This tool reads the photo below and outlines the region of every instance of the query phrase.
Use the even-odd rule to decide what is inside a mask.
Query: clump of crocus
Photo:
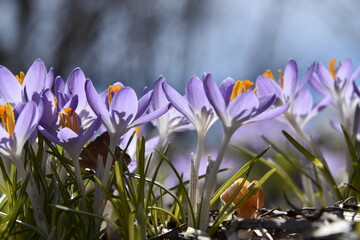
[[[286,112],[289,106],[288,104],[273,108],[276,98],[276,94],[271,94],[264,96],[258,96],[256,89],[252,89],[253,84],[250,80],[236,81],[230,78],[224,79],[219,86],[215,83],[210,74],[205,77],[204,84],[205,92],[218,117],[221,121],[223,126],[224,134],[223,140],[219,151],[215,161],[209,164],[207,176],[205,177],[204,200],[201,208],[200,219],[201,217],[200,228],[201,231],[206,231],[208,224],[208,216],[211,195],[213,194],[217,181],[217,174],[221,163],[233,133],[240,127],[248,123],[264,120],[272,119]]]
[[[95,133],[99,128],[101,124],[101,120],[100,117],[94,120],[90,126],[86,130],[84,129],[80,118],[75,111],[77,107],[78,103],[78,96],[74,95],[66,105],[62,109],[58,114],[58,117],[60,124],[56,129],[43,123],[42,125],[38,127],[40,132],[48,139],[52,142],[61,146],[66,150],[73,162],[75,171],[75,176],[79,192],[83,197],[85,194],[85,190],[81,175],[81,172],[79,160],[80,154],[82,149],[87,142]]]
[[[201,158],[203,153],[206,134],[212,125],[217,119],[215,112],[208,99],[205,93],[203,83],[198,77],[191,78],[186,87],[185,96],[182,96],[170,86],[164,82],[163,85],[164,93],[174,108],[184,115],[193,125],[197,133],[198,137],[197,147],[195,155],[190,164],[191,177],[190,180],[190,197],[195,217],[197,214],[197,210],[199,201],[198,196],[198,178]],[[193,220],[191,220],[190,225],[194,226]]]
[[[36,129],[41,117],[43,109],[41,102],[38,106],[34,101],[30,101],[24,105],[21,103],[17,104],[19,111],[18,112],[8,103],[0,106],[0,117],[1,121],[0,134],[0,153],[5,156],[15,165],[23,182],[29,174],[29,182],[26,188],[30,201],[33,207],[34,217],[37,225],[44,233],[48,233],[47,222],[43,207],[43,201],[36,186],[35,180],[31,170],[26,168],[27,164],[24,163],[24,146],[31,135]]]

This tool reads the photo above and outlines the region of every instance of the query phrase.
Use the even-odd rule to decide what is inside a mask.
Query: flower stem
[[[219,151],[212,169],[210,169],[209,173],[206,177],[204,191],[203,200],[201,208],[200,217],[200,225],[199,229],[204,232],[206,232],[208,227],[209,220],[209,216],[210,204],[211,197],[215,189],[217,182],[217,174],[229,143],[233,133],[234,132],[227,129],[225,129],[222,144]]]
[[[112,138],[110,137],[109,147],[109,151],[107,155],[106,164],[105,162],[105,167],[100,169],[96,169],[97,171],[102,170],[102,172],[97,172],[96,174],[99,178],[100,181],[104,188],[106,188],[110,173],[113,161],[113,157],[110,153],[110,151],[115,153],[116,147],[116,141]],[[94,200],[93,203],[93,209],[96,215],[102,216],[105,208],[106,203],[106,199],[105,198],[104,193],[98,183],[95,186]],[[100,230],[100,226],[102,221],[100,219],[96,219],[95,227],[96,231]],[[103,159],[97,159],[97,161],[101,160]]]
[[[198,178],[200,166],[201,158],[203,154],[204,147],[205,141],[205,134],[200,132],[200,134],[198,131],[198,139],[196,153],[193,161],[193,158],[191,164],[191,165],[195,166],[190,168],[190,190],[189,188],[190,196],[190,201],[192,201],[188,204],[192,204],[193,212],[194,210],[194,215],[197,216],[198,200],[198,195],[199,191],[198,186]],[[192,221],[191,214],[189,214],[189,226],[191,227],[195,227],[195,223]]]
[[[36,187],[36,183],[34,177],[30,171],[29,174],[29,180],[26,189],[31,205],[32,205],[34,218],[37,226],[47,237],[49,233],[46,216],[43,208],[44,207],[43,200],[40,196],[40,195]],[[22,163],[22,161],[21,157],[14,159],[14,163],[19,173],[21,178],[23,181],[26,179],[27,175],[26,171]]]
[[[76,182],[78,187],[79,194],[82,196],[85,196],[85,189],[81,174],[80,166],[79,161],[79,154],[76,155],[72,156],[71,156],[74,166]]]

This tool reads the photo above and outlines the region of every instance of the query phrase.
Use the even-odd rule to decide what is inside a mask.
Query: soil
[[[233,215],[231,219],[225,221],[212,238],[204,237],[196,237],[186,238],[180,233],[185,230],[180,227],[171,229],[170,225],[167,233],[151,238],[151,240],[170,239],[188,240],[189,239],[212,239],[225,240],[252,239],[250,240],[264,239],[268,240],[275,239],[291,239],[300,240],[307,239],[312,240],[339,239],[343,240],[360,239],[360,214],[358,213],[360,204],[358,203],[339,202],[333,206],[322,208],[307,208],[295,209],[283,211],[283,210],[263,208],[259,210],[261,214],[255,219],[239,219]],[[213,220],[218,211],[213,211],[210,215]]]

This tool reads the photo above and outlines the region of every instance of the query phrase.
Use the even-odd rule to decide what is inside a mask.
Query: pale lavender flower
[[[0,85],[2,86],[0,89],[0,98],[4,99],[5,102],[8,102],[13,105],[20,102],[28,102],[32,97],[36,93],[40,93],[46,89],[51,88],[53,83],[54,75],[53,68],[48,72],[43,60],[37,59],[31,66],[25,75],[22,71],[19,75],[15,75],[9,71],[6,67],[0,65]]]
[[[359,103],[359,99],[356,95],[354,88],[355,80],[359,77],[360,73],[360,67],[358,67],[353,73],[352,68],[352,63],[350,59],[343,60],[336,69],[335,63],[335,59],[329,60],[329,70],[321,63],[317,63],[316,74],[313,75],[310,82],[314,89],[322,95],[331,97],[333,105],[335,106],[339,113],[341,123],[348,129],[352,128],[353,124],[354,114],[356,105]]]
[[[263,76],[257,77],[256,86],[258,96],[265,96],[275,92],[278,100],[277,105],[290,104],[288,111],[284,115],[291,125],[298,125],[292,127],[303,129],[306,124],[322,110],[331,102],[331,98],[325,97],[320,101],[318,103],[314,104],[312,95],[309,89],[305,88],[305,85],[313,75],[315,68],[315,63],[310,68],[304,77],[300,82],[298,75],[298,70],[296,62],[294,60],[290,60],[285,68],[284,76],[280,70],[280,80],[276,82],[270,70],[269,69]]]

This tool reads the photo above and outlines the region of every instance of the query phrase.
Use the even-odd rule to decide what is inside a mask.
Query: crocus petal
[[[342,132],[341,124],[338,122],[336,122],[332,120],[331,119],[330,124],[336,131],[341,132]]]
[[[245,118],[251,115],[251,113],[257,109],[258,109],[259,105],[259,101],[254,92],[250,91],[238,95],[233,101],[231,101],[228,107],[228,111],[229,117],[238,121],[240,121]]]
[[[48,89],[42,94],[41,99],[42,99],[44,108],[43,115],[40,121],[41,123],[45,123],[51,126],[53,126],[56,124],[57,118],[57,111],[55,112],[56,108],[57,109],[55,105],[54,98],[53,94],[52,94],[50,89]]]
[[[325,96],[329,94],[329,93],[322,83],[317,74],[313,74],[311,77],[309,82],[313,89],[314,88],[320,95]]]
[[[84,145],[95,133],[100,127],[102,125],[100,116],[98,119],[97,117],[86,131],[84,135],[82,136],[81,141],[81,145]]]
[[[157,81],[154,83],[153,90],[154,91],[151,105],[156,109],[165,105],[169,103],[169,102],[164,93],[163,89],[162,84],[166,81],[164,77],[160,76]]]
[[[211,107],[206,95],[204,91],[203,82],[197,77],[192,77],[188,83],[186,88],[186,92],[185,94],[186,98],[192,109],[196,112],[201,112],[202,108],[204,107],[207,109],[211,109]]]
[[[10,135],[9,134],[4,128],[0,127],[0,139],[9,138],[10,138]]]
[[[75,108],[76,109],[78,105],[78,99],[79,99],[77,95],[75,95],[71,97],[69,101],[67,101],[67,103],[62,107],[65,108],[71,108],[73,112]]]
[[[15,103],[16,103],[21,101],[21,86],[17,79],[15,77],[6,67],[2,66],[0,66],[0,97],[4,99],[6,102]]]
[[[330,90],[334,89],[334,80],[330,73],[325,67],[322,63],[318,63],[317,67],[317,71],[316,71],[322,84],[328,89]]]
[[[213,80],[211,75],[209,74],[208,74],[204,81],[204,89],[209,101],[213,107],[220,120],[224,123],[229,121],[227,114],[226,105],[225,101],[221,92],[220,91],[219,87],[217,85]]]
[[[65,88],[68,94],[72,96],[74,95],[78,95],[79,103],[76,110],[79,113],[85,106],[87,102],[86,101],[86,95],[85,90],[84,88],[86,79],[84,74],[82,70],[79,68],[77,68],[72,71],[67,80],[66,84],[66,88]]]
[[[296,92],[301,89],[307,84],[314,74],[314,72],[316,68],[316,63],[314,62],[309,68],[307,72],[300,83],[297,87]]]
[[[226,107],[229,103],[231,94],[232,94],[233,86],[235,85],[236,81],[234,79],[230,78],[226,78],[220,83],[219,88],[220,91],[223,96],[224,101],[225,99]]]
[[[54,69],[52,68],[51,67],[46,76],[45,84],[44,85],[44,89],[51,89],[53,85],[55,76]]]
[[[302,122],[302,126],[305,126],[308,121],[309,121],[314,117],[321,111],[327,107],[332,101],[332,97],[330,96],[326,96],[328,97],[324,97],[321,101],[316,104],[315,105],[311,111],[305,118]]]
[[[109,113],[106,106],[104,102],[100,97],[92,83],[88,78],[85,83],[85,87],[87,100],[90,106],[97,115],[100,115],[103,122],[106,127],[109,131],[113,132],[115,131],[113,128],[109,114]]]
[[[260,121],[269,120],[277,117],[281,115],[287,111],[290,105],[288,104],[285,105],[271,109],[256,116],[252,118],[245,122],[248,123]]]
[[[169,104],[157,109],[156,110],[149,113],[141,116],[129,125],[129,128],[135,127],[143,124],[147,122],[149,122],[157,118],[158,118],[168,111],[170,107],[170,102]]]
[[[135,92],[132,88],[128,87],[123,87],[125,88],[122,88],[114,95],[112,100],[110,104],[109,111],[111,115],[114,124],[114,120],[117,125],[120,123],[120,120],[124,120],[127,122],[132,122],[135,117],[138,110],[138,100]]]
[[[271,95],[270,95],[259,98],[259,106],[257,110],[257,114],[259,114],[267,110],[275,103],[276,99],[276,98],[275,94]]]
[[[193,123],[195,123],[196,122],[192,113],[192,111],[188,103],[184,97],[180,95],[177,91],[170,86],[164,82],[163,85],[163,89],[165,94],[167,98],[174,107]]]
[[[65,91],[65,83],[63,79],[59,76],[57,76],[54,81],[54,92],[56,96],[57,94],[58,93],[64,93]]]
[[[304,88],[297,93],[297,95],[294,100],[292,110],[294,115],[305,115],[309,114],[313,106],[313,99],[312,95],[308,89]]]
[[[69,128],[65,127],[66,128],[62,128],[59,130],[57,135],[60,141],[61,142],[63,143],[72,142],[76,141],[79,136],[79,135]]]
[[[257,91],[256,94],[257,92],[258,97],[262,97],[275,94],[277,98],[278,98],[284,103],[285,103],[285,99],[284,96],[283,91],[281,88],[275,81],[270,78],[263,76],[259,76],[255,82]]]
[[[26,88],[25,96],[27,96],[30,100],[32,96],[35,92],[41,93],[40,92],[45,89],[44,88],[45,83],[47,76],[47,70],[45,65],[43,61],[39,59],[38,58],[31,66],[27,72],[24,79],[23,86],[24,90]]]
[[[341,80],[339,81],[350,81],[350,79],[352,72],[352,63],[350,59],[347,59],[343,61],[336,74],[337,78]]]
[[[53,143],[58,144],[60,145],[61,143],[59,139],[57,137],[57,132],[53,129],[47,125],[46,124],[42,124],[41,127],[39,124],[38,128],[39,132],[47,139]]]
[[[136,119],[143,115],[144,113],[148,108],[153,97],[153,90],[149,91],[144,95],[144,96],[139,99],[138,104],[138,110],[136,115],[135,118]]]
[[[298,79],[298,70],[296,62],[293,60],[289,60],[289,61],[284,71],[284,82],[283,89],[286,96],[293,96],[295,93],[295,91]]]
[[[15,125],[14,132],[15,138],[16,136],[17,146],[18,148],[22,148],[23,146],[30,136],[35,129],[40,119],[39,114],[37,110],[37,106],[35,102],[31,101],[26,104],[26,105],[19,115],[19,116]]]

